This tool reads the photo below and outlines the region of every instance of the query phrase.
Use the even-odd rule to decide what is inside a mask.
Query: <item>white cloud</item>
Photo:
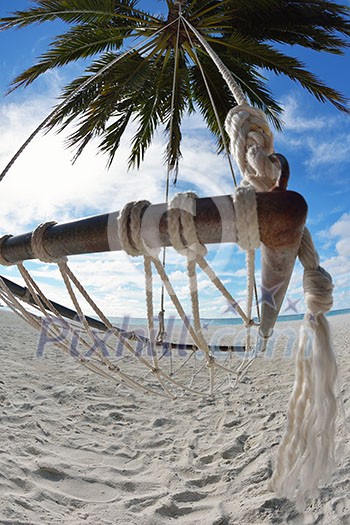
[[[143,198],[156,202],[164,201],[166,168],[163,163],[164,141],[162,136],[157,136],[139,172],[127,169],[127,159],[133,130],[129,129],[121,144],[115,161],[110,170],[106,170],[106,157],[97,153],[97,142],[90,144],[75,164],[71,164],[72,151],[64,149],[64,136],[52,132],[46,135],[38,135],[15,163],[1,183],[0,206],[0,221],[2,230],[16,232],[31,224],[50,219],[64,221],[87,214],[117,210],[128,201]],[[179,182],[179,186],[190,183],[202,195],[216,195],[233,191],[227,175],[227,165],[223,157],[218,157],[211,142],[205,137],[189,137],[185,135]],[[23,142],[49,111],[50,103],[39,97],[28,98],[25,102],[0,104],[0,138],[2,146],[0,157],[1,167],[5,165]],[[187,119],[187,127],[191,128],[191,119]],[[196,116],[195,125],[198,125]]]
[[[322,258],[322,265],[332,276],[335,288],[334,291],[334,308],[344,308],[349,307],[350,271],[350,213],[344,213],[338,220],[329,227],[326,231],[322,232],[322,237],[328,238],[330,242],[335,245],[335,255]]]
[[[301,103],[297,94],[289,94],[282,102],[283,108],[283,119],[285,130],[301,133],[307,131],[314,130],[318,131],[331,125],[333,121],[322,116],[313,116],[311,117],[305,116],[305,107],[301,108]]]
[[[305,143],[309,151],[309,158],[306,160],[305,164],[311,168],[316,168],[325,165],[338,165],[348,161],[350,156],[350,135],[340,132],[332,139],[324,140],[320,137],[316,138],[312,137],[307,137]]]
[[[282,133],[276,133],[275,140],[277,147],[289,150],[297,156],[302,156],[302,161],[313,177],[319,177],[321,167],[324,175],[324,169],[330,170],[336,165],[338,170],[345,167],[349,162],[350,154],[350,142],[348,118],[340,113],[335,116],[326,112],[311,112],[304,100],[304,96],[296,91],[284,98],[284,109],[283,120],[285,125]],[[337,183],[337,179],[332,172],[331,181],[333,185]]]
[[[336,249],[339,256],[344,257],[350,257],[350,213],[344,213],[329,229],[325,234],[329,238],[334,239],[338,239],[336,243]]]
[[[127,172],[127,158],[132,130],[130,129],[122,143],[115,162],[109,172],[105,168],[106,158],[97,154],[96,143],[88,147],[73,167],[70,161],[72,152],[64,148],[64,137],[53,133],[37,136],[13,166],[1,183],[0,202],[0,225],[3,233],[22,233],[47,220],[67,221],[86,215],[96,214],[119,209],[128,201],[144,198],[154,202],[164,202],[164,192],[166,168],[163,163],[164,140],[162,136],[157,136],[139,173],[135,171]],[[121,253],[102,254],[72,257],[69,264],[98,303],[109,315],[116,316],[130,315],[138,317],[145,317],[144,288],[144,278],[142,260],[132,259]],[[217,156],[215,148],[205,135],[187,135],[185,130],[179,189],[189,185],[201,195],[216,195],[232,192],[232,184],[227,176],[227,165],[225,159]],[[50,109],[51,102],[40,96],[34,96],[24,101],[0,104],[0,139],[3,147],[0,156],[1,165],[5,166],[9,159]],[[32,262],[28,266],[48,297],[63,304],[72,305],[62,285],[61,277],[56,266]],[[187,312],[190,312],[189,296],[184,259],[173,250],[168,250],[167,260],[169,269]],[[210,248],[211,260],[223,269],[231,257],[231,251],[219,246]],[[206,296],[215,297],[215,290],[208,290],[208,280],[200,274],[199,287]],[[187,119],[185,129],[201,129],[201,118]],[[155,277],[155,305],[160,294],[160,281]],[[4,269],[4,273],[13,279],[14,269]],[[174,312],[174,308],[167,302],[168,314]],[[87,313],[91,314],[91,309],[85,306]],[[209,301],[209,316],[211,306]]]
[[[338,220],[330,227],[329,232],[332,237],[339,237],[346,238],[350,239],[350,213],[344,213],[340,218],[339,220]]]

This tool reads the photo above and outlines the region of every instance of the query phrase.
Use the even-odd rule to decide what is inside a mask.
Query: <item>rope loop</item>
[[[239,166],[244,181],[253,185],[257,191],[269,191],[275,184],[279,175],[279,166],[268,157],[274,152],[273,135],[268,124],[266,116],[261,110],[251,107],[247,104],[241,104],[230,110],[226,118],[225,124],[225,128],[231,140],[231,151]]]
[[[305,270],[304,273],[303,282],[305,301],[308,309],[313,315],[317,315],[328,312],[331,308],[333,304],[333,286],[332,279],[329,273],[319,266],[316,270]]]
[[[67,262],[67,257],[54,257],[49,254],[46,249],[43,242],[43,237],[46,231],[51,227],[58,223],[55,221],[51,221],[44,223],[40,224],[33,232],[31,238],[31,248],[35,258],[43,262],[49,263],[53,262],[57,263],[62,262]]]
[[[142,219],[147,209],[151,203],[146,200],[128,202],[122,209],[118,218],[118,234],[121,245],[124,251],[129,255],[133,257],[142,256],[154,256],[159,253],[159,249],[152,249],[145,244],[142,235]]]
[[[248,251],[257,249],[260,245],[260,236],[257,210],[256,193],[254,187],[250,185],[248,186],[241,186],[237,188],[232,196],[236,217],[236,231],[237,243],[242,250]]]
[[[196,204],[195,200],[198,196],[193,192],[186,192],[182,193],[178,193],[171,201],[168,207],[168,230],[171,243],[175,250],[182,255],[187,256],[189,260],[195,260],[199,257],[204,257],[207,253],[207,249],[199,240],[194,220],[196,208]]]
[[[4,266],[11,266],[14,264],[10,262],[3,256],[2,251],[2,246],[4,242],[8,239],[12,237],[12,235],[8,234],[6,235],[2,235],[4,236],[0,237],[0,264]]]

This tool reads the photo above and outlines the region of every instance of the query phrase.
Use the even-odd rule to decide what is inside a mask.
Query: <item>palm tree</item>
[[[69,29],[52,41],[47,52],[40,57],[37,63],[14,79],[12,89],[28,85],[45,72],[73,61],[92,57],[83,75],[73,81],[63,89],[61,102],[45,124],[48,129],[58,126],[61,131],[77,118],[79,125],[69,139],[69,145],[76,147],[76,158],[94,136],[100,137],[100,149],[107,153],[110,165],[118,148],[122,136],[131,120],[137,122],[137,130],[132,140],[129,160],[130,166],[140,164],[157,128],[162,124],[168,137],[166,156],[170,166],[176,168],[181,154],[181,123],[185,113],[199,110],[218,141],[219,149],[223,147],[222,139],[212,103],[216,106],[218,118],[223,121],[228,111],[236,102],[222,77],[186,20],[203,36],[230,71],[245,95],[252,104],[263,109],[277,127],[281,126],[280,117],[282,110],[267,87],[264,71],[285,75],[297,82],[322,102],[328,101],[341,111],[348,112],[347,102],[343,95],[325,84],[305,68],[299,60],[281,51],[281,45],[298,46],[340,55],[349,42],[349,8],[333,2],[321,0],[184,0],[163,0],[167,14],[157,15],[140,8],[139,0],[36,0],[33,7],[0,19],[0,29],[22,28],[31,24],[60,20],[70,25]],[[126,48],[136,45],[136,49],[125,53]],[[160,9],[160,3],[153,2],[155,8]]]

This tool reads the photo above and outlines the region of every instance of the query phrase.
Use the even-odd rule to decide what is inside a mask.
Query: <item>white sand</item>
[[[310,504],[303,514],[298,513],[293,503],[276,497],[266,490],[277,446],[284,428],[286,407],[294,377],[293,357],[284,355],[285,342],[299,324],[277,325],[280,331],[287,329],[286,338],[281,336],[273,358],[258,359],[237,391],[220,396],[215,401],[188,398],[172,401],[123,390],[80,367],[68,357],[53,348],[40,360],[36,356],[38,335],[11,313],[0,311],[1,336],[0,345],[1,366],[0,385],[1,418],[0,423],[0,524],[112,524],[159,525],[170,524],[199,525],[260,524],[273,523],[333,525],[350,523],[349,438],[344,428],[344,419],[340,414],[338,437],[344,436],[344,451],[330,484],[321,489],[320,498]],[[341,382],[345,411],[349,420],[350,363],[349,354],[350,330],[350,316],[330,317],[341,371]]]

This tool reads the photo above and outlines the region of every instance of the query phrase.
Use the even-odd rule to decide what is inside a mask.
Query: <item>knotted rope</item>
[[[299,258],[304,268],[303,286],[307,309],[303,326],[300,333],[299,345],[296,358],[296,372],[295,381],[288,408],[286,430],[278,450],[276,468],[270,484],[279,495],[291,498],[297,497],[297,501],[302,508],[306,495],[315,496],[320,480],[326,481],[334,467],[335,431],[335,423],[337,412],[336,388],[337,366],[335,355],[333,350],[328,322],[324,314],[331,309],[333,302],[332,292],[333,286],[331,277],[319,264],[319,258],[311,237],[309,230],[305,228],[299,252]]]
[[[142,219],[149,205],[148,201],[131,202],[126,205],[120,213],[118,220],[118,235],[122,247],[131,257],[143,256],[146,282],[146,298],[148,325],[150,334],[154,334],[152,264],[163,282],[165,288],[179,315],[198,349],[202,350],[210,368],[210,394],[214,391],[214,367],[226,369],[215,361],[203,336],[200,318],[197,275],[196,269],[197,265],[204,271],[214,285],[242,317],[247,327],[251,327],[254,323],[251,318],[251,305],[248,309],[249,315],[245,314],[204,258],[208,250],[199,240],[194,220],[196,195],[192,192],[175,195],[168,207],[168,231],[170,240],[173,246],[179,253],[187,258],[187,269],[190,290],[193,325],[186,314],[156,252],[152,251],[143,241],[142,232]],[[252,187],[240,188],[233,198],[237,209],[237,237],[241,246],[251,253],[260,244],[255,193]],[[251,283],[253,282],[254,266],[251,266]],[[154,336],[149,335],[154,345]],[[252,285],[250,294],[252,303]],[[248,217],[249,224],[245,221]]]
[[[300,333],[299,347],[296,357],[296,372],[294,388],[289,401],[286,430],[278,450],[275,470],[270,484],[278,495],[292,499],[296,496],[299,506],[303,507],[306,497],[315,495],[321,479],[325,479],[334,468],[335,424],[337,409],[335,390],[337,371],[336,360],[332,346],[328,322],[324,314],[329,311],[333,303],[332,294],[333,287],[331,277],[319,265],[319,258],[309,231],[305,228],[298,255],[304,269],[304,293],[307,310],[303,326]],[[228,114],[225,125],[231,139],[231,148],[242,173],[243,185],[250,184],[258,191],[269,191],[275,184],[279,174],[278,165],[269,157],[273,152],[273,137],[268,127],[266,118],[261,111],[243,105],[232,109]],[[306,354],[311,347],[311,355]]]
[[[304,292],[307,309],[303,326],[300,335],[299,347],[296,358],[296,374],[294,388],[289,402],[287,428],[277,454],[277,463],[271,484],[278,494],[291,498],[296,495],[301,506],[306,495],[315,493],[321,479],[327,476],[333,467],[334,461],[335,424],[337,406],[335,392],[335,386],[337,375],[337,365],[331,341],[329,326],[324,314],[329,311],[333,303],[332,294],[333,287],[331,277],[319,265],[319,258],[309,231],[305,228],[299,251],[299,258],[304,268]],[[230,72],[207,42],[193,26],[186,22],[190,27],[213,60],[236,100],[238,105],[229,111],[225,123],[225,127],[231,142],[231,151],[240,169],[242,177],[242,186],[252,185],[256,191],[268,191],[275,186],[280,172],[280,167],[272,155],[274,151],[273,136],[264,113],[258,109],[249,106],[240,88]],[[254,253],[247,251],[248,276],[250,260]],[[311,345],[311,354],[307,356],[307,350]]]
[[[246,104],[243,104],[231,109],[226,118],[225,127],[231,142],[231,151],[239,167],[243,180],[243,185],[252,184],[256,191],[269,191],[275,184],[279,175],[280,167],[268,157],[274,152],[273,135],[269,127],[266,116],[260,109],[253,108]]]

